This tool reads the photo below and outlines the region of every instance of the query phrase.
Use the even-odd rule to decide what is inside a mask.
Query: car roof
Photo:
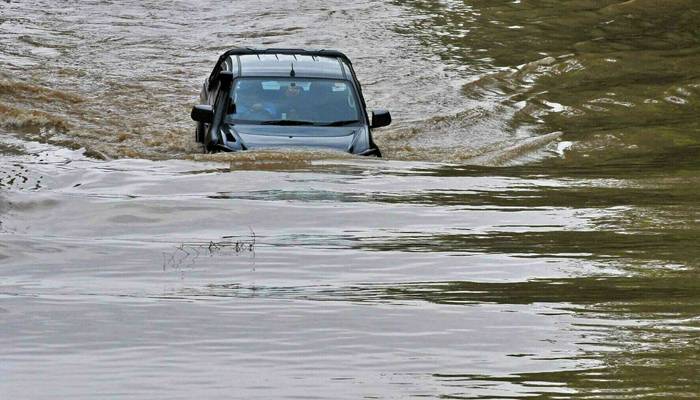
[[[321,78],[340,79],[351,79],[355,76],[350,61],[343,53],[333,50],[278,49],[246,49],[232,49],[223,54],[217,64],[221,64],[220,70],[231,71],[235,77],[254,77],[258,76],[271,77]]]

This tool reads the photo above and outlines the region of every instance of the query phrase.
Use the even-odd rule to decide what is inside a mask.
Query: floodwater
[[[696,0],[320,1],[13,1],[0,4],[0,399],[378,398],[553,399],[699,398],[700,392],[700,5]],[[368,159],[321,152],[285,151],[200,155],[188,112],[220,52],[240,45],[343,49],[353,60],[370,108],[390,108],[395,123],[374,133],[385,159]]]

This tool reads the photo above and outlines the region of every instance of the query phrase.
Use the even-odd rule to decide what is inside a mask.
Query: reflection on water
[[[694,1],[500,1],[303,2],[80,2],[67,4],[36,0],[0,5],[0,150],[0,398],[407,398],[697,398],[700,394],[700,326],[698,168],[698,8]],[[243,40],[255,45],[336,47],[347,51],[355,63],[371,106],[391,108],[397,123],[376,136],[388,159],[371,160],[322,152],[286,151],[197,155],[187,111],[218,52]]]
[[[301,168],[273,171],[199,162],[126,160],[96,162],[73,151],[37,144],[9,141],[21,152],[3,157],[16,176],[43,177],[41,188],[11,184],[2,191],[0,257],[3,261],[2,302],[3,394],[22,396],[26,376],[43,376],[46,388],[67,397],[95,397],[97,393],[120,393],[133,398],[150,398],[150,388],[165,381],[158,371],[182,378],[163,393],[172,398],[231,391],[251,397],[273,395],[285,398],[312,391],[321,397],[414,396],[472,398],[632,397],[652,393],[696,394],[699,389],[695,378],[698,323],[697,222],[694,197],[674,179],[584,176],[579,169],[570,175],[533,165],[498,169],[418,164],[319,159]],[[127,379],[135,384],[129,390],[120,385]]]

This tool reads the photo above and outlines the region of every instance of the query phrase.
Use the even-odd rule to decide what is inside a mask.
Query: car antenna
[[[295,77],[296,74],[294,68],[293,62],[291,62],[291,68],[290,75],[291,77]]]

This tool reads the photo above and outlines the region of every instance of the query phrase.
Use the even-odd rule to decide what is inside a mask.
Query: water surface
[[[67,4],[34,0],[0,5],[0,323],[0,397],[18,399],[119,397],[136,399],[247,398],[695,398],[700,396],[700,246],[698,127],[700,11],[694,1],[561,1],[233,2],[80,1]],[[218,54],[234,45],[341,48],[353,59],[370,107],[390,109],[396,123],[375,133],[385,159],[367,159],[322,152],[275,151],[241,154],[199,155],[188,111]]]

